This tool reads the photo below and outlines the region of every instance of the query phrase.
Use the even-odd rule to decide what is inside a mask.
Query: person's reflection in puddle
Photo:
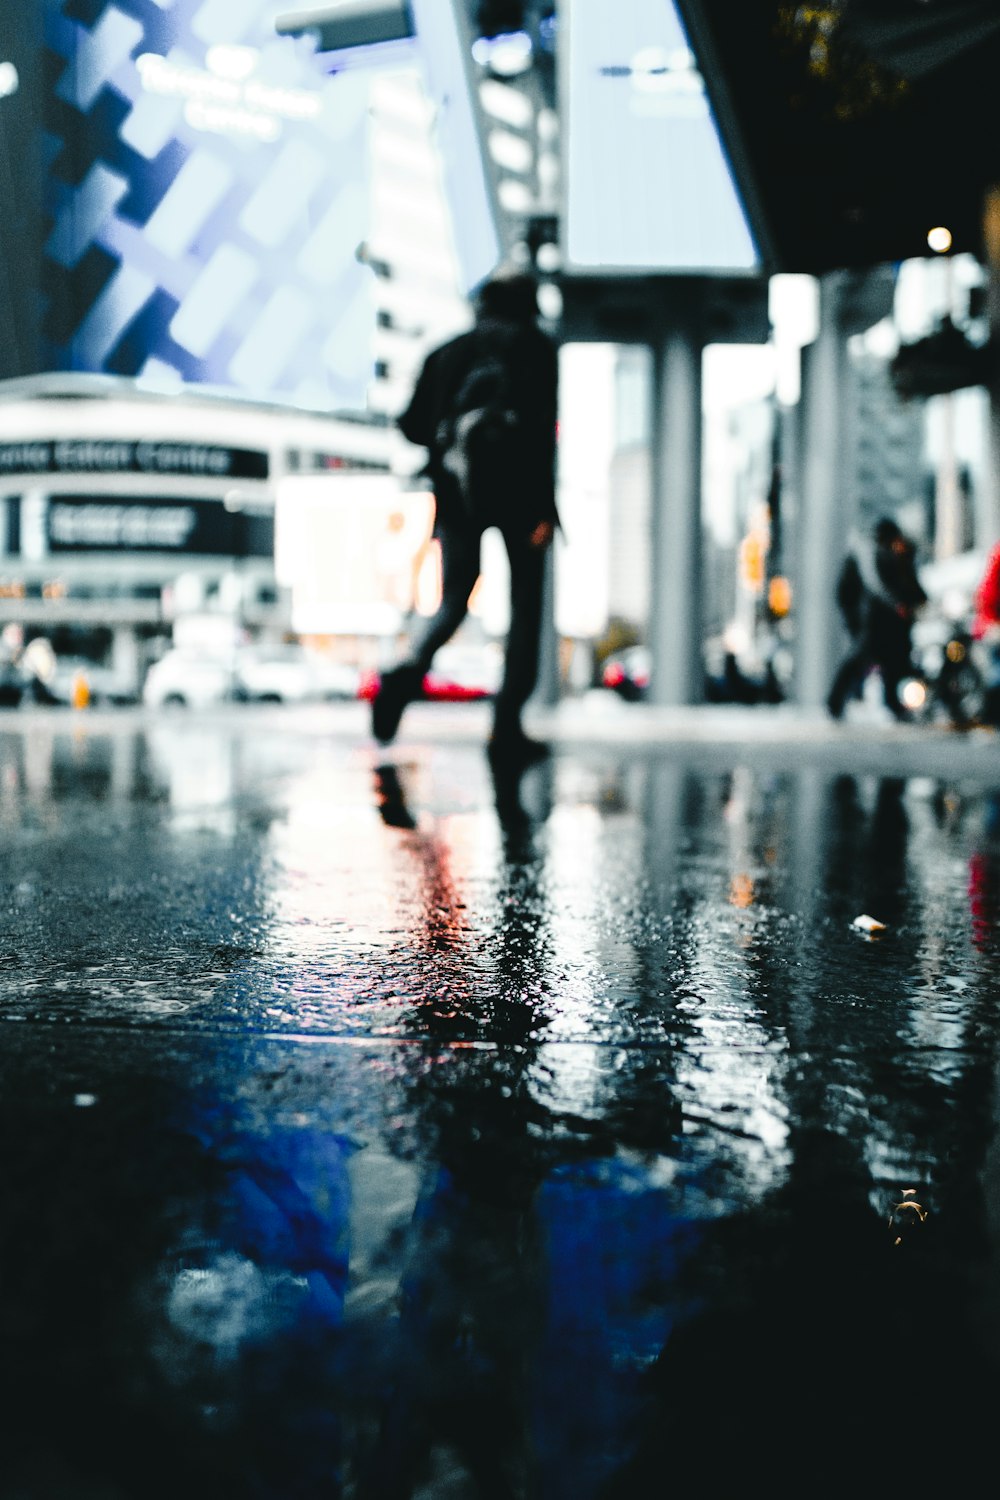
[[[840,775],[832,782],[829,825],[835,830],[832,851],[846,879],[854,883],[855,901],[860,911],[873,914],[888,925],[897,926],[902,922],[907,898],[906,862],[910,825],[906,805],[906,778],[891,776],[880,777],[873,783],[853,775]]]
[[[414,818],[395,767],[377,767],[374,794],[384,822],[411,830],[399,847],[417,865],[423,908],[408,941],[413,955],[431,957],[438,974],[405,1023],[419,1045],[405,1054],[416,1124],[413,1150],[424,1165],[422,1185],[406,1235],[397,1317],[380,1340],[380,1387],[359,1423],[358,1500],[404,1500],[429,1483],[470,1485],[470,1493],[498,1499],[529,1492],[531,1414],[526,1380],[544,1318],[544,1266],[535,1199],[551,1163],[545,1106],[537,1100],[537,1047],[547,1019],[544,1008],[546,907],[538,889],[538,854],[532,854],[533,821],[522,785],[549,768],[533,767],[522,776],[500,770],[493,785],[503,843],[493,929],[485,937],[471,925],[452,838],[429,812]]]
[[[499,823],[506,840],[516,840],[529,834],[534,826],[545,819],[551,810],[551,762],[545,761],[528,768],[491,761],[489,765],[494,793],[494,802]],[[410,808],[405,788],[397,766],[389,761],[375,765],[373,775],[376,808],[382,820],[387,826],[410,830],[417,829],[417,820]]]
[[[534,830],[545,822],[552,810],[553,761],[548,759],[526,767],[490,762],[496,812],[505,842],[505,852],[509,858],[526,854],[522,841],[529,840]]]
[[[487,901],[466,900],[461,836],[423,807],[415,829],[399,840],[399,854],[418,874],[423,906],[407,937],[405,962],[433,961],[404,1026],[416,1044],[401,1051],[409,1135],[397,1148],[422,1171],[415,1211],[398,1229],[402,1266],[395,1315],[364,1340],[379,1351],[350,1425],[358,1436],[356,1500],[405,1500],[434,1491],[505,1500],[587,1500],[622,1459],[639,1397],[639,1373],[666,1336],[671,1315],[663,1292],[692,1243],[691,1227],[653,1169],[671,1149],[679,1122],[662,1077],[639,1086],[646,1100],[657,1099],[657,1127],[616,1070],[613,1087],[627,1101],[619,1112],[600,1058],[546,1040],[564,995],[548,828],[555,767],[547,762],[492,780],[501,843]]]
[[[410,830],[417,828],[416,821],[409,809],[401,781],[396,766],[390,763],[381,763],[374,768],[374,776],[376,804],[380,817],[387,826]]]

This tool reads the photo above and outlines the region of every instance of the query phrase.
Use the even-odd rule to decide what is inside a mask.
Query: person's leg
[[[827,706],[831,716],[838,719],[842,717],[848,699],[854,696],[863,680],[869,665],[869,656],[866,648],[862,646],[851,651],[843,660],[835,675],[827,700]]]
[[[372,732],[381,744],[387,744],[395,737],[405,706],[419,695],[423,679],[439,647],[453,635],[467,613],[468,601],[479,574],[480,556],[480,538],[477,533],[449,527],[439,529],[442,572],[442,598],[437,610],[412,644],[406,658],[395,667],[383,673],[372,704]]]
[[[510,618],[505,651],[503,678],[494,702],[493,727],[489,748],[497,754],[536,758],[544,753],[545,747],[530,740],[524,733],[521,723],[522,711],[536,685],[538,675],[546,558],[546,549],[532,547],[527,538],[518,533],[505,534],[504,538],[510,567]]]
[[[456,631],[468,612],[468,601],[479,576],[481,539],[478,533],[467,528],[447,528],[440,531],[442,579],[442,596],[438,609],[413,641],[406,663],[419,669],[421,676],[429,670],[436,652]]]
[[[887,708],[894,718],[907,721],[911,716],[899,698],[899,688],[901,680],[906,673],[908,663],[901,660],[898,653],[893,653],[878,662],[882,683],[883,698]]]
[[[883,699],[887,708],[894,718],[907,721],[911,716],[899,699],[899,684],[910,669],[912,650],[909,630],[896,616],[884,623],[876,638],[874,654],[882,680]]]

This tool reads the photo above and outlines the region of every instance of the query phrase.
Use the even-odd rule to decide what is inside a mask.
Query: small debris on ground
[[[866,914],[861,914],[855,918],[851,924],[853,929],[870,934],[886,930],[886,924]]]

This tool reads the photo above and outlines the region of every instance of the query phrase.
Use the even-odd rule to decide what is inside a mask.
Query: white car
[[[227,653],[215,654],[186,647],[173,647],[148,669],[143,689],[143,702],[148,706],[180,706],[203,707],[230,701],[251,701],[273,703],[296,703],[356,698],[359,670],[349,665],[332,661],[295,643],[256,643],[240,646]]]
[[[238,684],[234,655],[216,656],[189,648],[172,648],[152,664],[147,671],[142,690],[142,701],[147,707],[184,706],[200,708],[238,699],[243,696]]]
[[[357,696],[359,674],[357,668],[331,660],[317,652],[293,643],[259,643],[238,648],[236,655],[236,675],[241,695],[250,700],[268,702],[302,702],[353,698]]]
[[[79,703],[81,696],[85,702],[98,706],[134,704],[138,696],[135,686],[111,668],[102,666],[86,658],[77,656],[58,656],[55,660],[55,667],[52,677],[46,684],[53,697],[65,704]]]

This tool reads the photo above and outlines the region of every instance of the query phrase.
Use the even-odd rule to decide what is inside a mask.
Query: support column
[[[139,693],[142,685],[141,678],[139,643],[135,627],[119,625],[115,627],[113,632],[110,664],[117,679],[128,689]]]
[[[850,450],[846,441],[845,384],[848,377],[846,342],[839,320],[840,272],[821,277],[819,330],[815,342],[803,350],[799,530],[797,581],[794,603],[796,623],[796,700],[804,708],[823,708],[844,641],[835,600],[836,580],[844,558],[850,519],[845,512],[850,486],[844,458]]]
[[[661,706],[680,706],[700,703],[704,696],[701,482],[702,416],[702,341],[698,316],[669,313],[652,347],[651,495],[651,587],[648,636],[652,662],[649,702]]]
[[[935,520],[934,553],[937,560],[945,560],[956,556],[963,549],[963,509],[956,451],[956,404],[954,392],[948,392],[936,398],[940,427],[939,452],[935,482]],[[952,260],[946,256],[942,265],[944,284],[945,317],[952,319],[954,311],[954,281]]]

